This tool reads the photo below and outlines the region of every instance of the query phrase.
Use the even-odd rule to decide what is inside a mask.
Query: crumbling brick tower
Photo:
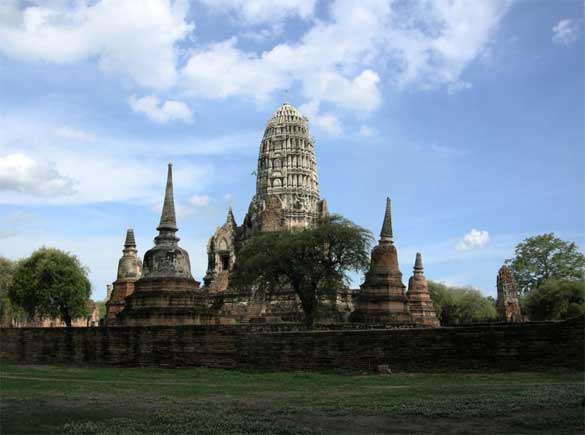
[[[124,309],[125,303],[125,298],[134,292],[134,283],[140,278],[142,271],[142,261],[137,255],[136,243],[133,229],[128,229],[126,235],[123,252],[123,256],[119,259],[116,282],[114,280],[112,291],[106,303],[106,324],[110,324],[115,321],[116,315]]]
[[[517,292],[517,285],[511,270],[507,266],[503,265],[499,270],[497,278],[497,301],[496,306],[499,318],[504,321],[509,322],[522,322],[523,318],[521,312]]]
[[[178,230],[175,213],[173,193],[172,170],[172,165],[169,163],[165,196],[160,223],[157,229],[160,233],[154,240],[155,246],[145,253],[142,276],[135,283],[134,293],[126,298],[126,306],[116,319],[126,326],[163,325],[176,325],[199,324],[206,305],[205,300],[199,287],[199,283],[192,277],[188,252],[178,246],[179,239],[175,234]]]
[[[352,315],[352,321],[359,322],[402,325],[407,324],[412,324],[413,320],[409,310],[407,297],[405,293],[405,287],[402,281],[402,274],[399,269],[397,251],[393,241],[393,237],[390,198],[387,198],[385,215],[378,245],[373,248],[371,255],[371,263],[370,268],[365,277],[365,282],[360,286],[361,290],[357,298],[356,309]]]
[[[433,307],[433,303],[428,288],[428,284],[424,274],[421,254],[417,252],[413,273],[409,280],[407,295],[410,312],[413,318],[414,322],[420,325],[439,328],[440,324]]]

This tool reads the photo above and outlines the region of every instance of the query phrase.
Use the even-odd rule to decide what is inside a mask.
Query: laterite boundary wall
[[[480,370],[538,370],[561,367],[584,370],[584,338],[585,316],[568,321],[515,324],[498,324],[432,329],[340,330],[305,332],[263,332],[244,327],[232,326],[215,326],[76,328],[9,328],[0,330],[0,361],[5,363],[122,366],[152,366],[167,367],[200,366],[224,368],[283,370],[325,370],[329,369],[374,370],[379,365],[387,364],[392,370],[405,371]]]

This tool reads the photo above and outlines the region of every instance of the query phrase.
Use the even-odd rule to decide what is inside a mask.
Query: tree
[[[338,215],[332,215],[310,228],[287,231],[261,233],[246,241],[239,252],[234,274],[233,282],[236,287],[243,288],[253,287],[268,293],[286,288],[292,288],[300,300],[307,329],[312,329],[320,294],[330,294],[341,286],[349,284],[348,271],[365,271],[369,264],[369,249],[373,239],[371,233],[365,229]]]
[[[25,314],[16,306],[11,302],[8,296],[8,288],[12,285],[14,273],[16,267],[16,263],[4,257],[0,256],[0,326],[13,326],[15,322],[21,321],[25,321]]]
[[[521,293],[526,294],[535,289],[543,282],[550,279],[561,280],[585,280],[585,255],[578,251],[576,244],[564,241],[555,237],[553,233],[549,233],[528,238],[516,246],[514,258],[506,260],[513,273]]]
[[[527,295],[525,301],[525,306],[528,315],[531,320],[562,320],[579,316],[585,314],[585,281],[547,280]]]
[[[429,281],[429,289],[433,302],[433,306],[442,326],[446,326],[494,320],[497,318],[497,314],[493,298],[483,296],[480,291],[469,287],[451,287],[441,283]]]
[[[87,308],[86,304],[89,299],[91,288],[87,275],[87,269],[82,266],[76,256],[67,253],[56,249],[43,247],[19,263],[14,273],[13,282],[9,290],[10,301],[25,311],[32,318],[41,318],[46,317],[55,318],[60,317],[69,328],[73,318],[87,315]]]

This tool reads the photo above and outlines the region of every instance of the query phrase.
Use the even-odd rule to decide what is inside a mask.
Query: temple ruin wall
[[[6,328],[0,330],[0,361],[4,363],[119,366],[145,366],[168,367],[201,366],[219,368],[278,370],[325,370],[329,369],[374,370],[380,365],[388,365],[392,370],[405,371],[478,370],[538,370],[556,368],[584,369],[585,316],[564,322],[541,322],[518,324],[497,324],[429,329],[349,330],[290,331],[291,326],[175,326],[72,328]]]

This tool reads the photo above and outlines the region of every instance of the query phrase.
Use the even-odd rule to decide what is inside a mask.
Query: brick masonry
[[[290,325],[194,326],[107,327],[97,328],[1,328],[0,361],[6,363],[168,367],[201,366],[221,368],[276,370],[325,370],[330,369],[375,370],[378,365],[387,364],[393,370],[406,371],[483,370],[543,370],[551,368],[567,368],[584,370],[584,338],[585,316],[565,322],[539,322],[519,324],[493,324],[459,327],[427,329],[420,328],[379,330],[349,329],[306,331],[285,330],[295,327]]]

